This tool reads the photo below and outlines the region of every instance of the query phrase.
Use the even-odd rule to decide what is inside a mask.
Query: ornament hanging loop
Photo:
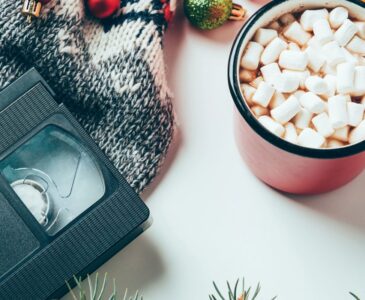
[[[245,16],[246,12],[246,10],[239,4],[233,3],[232,7],[231,16],[230,14],[229,20],[238,21],[243,20]]]

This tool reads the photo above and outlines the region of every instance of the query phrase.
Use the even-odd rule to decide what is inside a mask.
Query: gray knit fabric
[[[159,0],[122,0],[122,7],[117,17],[103,21],[92,18],[85,9],[83,0],[53,0],[43,8],[41,18],[29,24],[20,13],[22,4],[20,0],[0,0],[0,88],[12,81],[31,67],[35,67],[49,83],[56,92],[59,100],[67,106],[137,192],[141,191],[155,176],[164,158],[173,135],[173,113],[170,94],[166,84],[162,48],[162,37],[167,24],[164,15],[169,12],[169,1]]]

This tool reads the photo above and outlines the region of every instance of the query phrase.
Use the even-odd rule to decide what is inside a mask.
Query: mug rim
[[[244,38],[249,32],[255,23],[267,12],[278,5],[293,0],[276,0],[268,3],[255,12],[246,22],[240,30],[234,41],[229,57],[228,68],[228,80],[230,92],[233,99],[234,103],[240,114],[253,130],[265,140],[271,144],[283,150],[300,156],[304,156],[312,158],[332,159],[350,156],[364,152],[365,148],[365,140],[355,144],[343,147],[330,149],[321,149],[304,147],[299,145],[288,142],[272,133],[259,123],[258,119],[253,114],[247,104],[241,91],[239,77],[237,71],[240,59],[240,52]],[[360,0],[342,0],[345,2],[350,2],[365,9],[365,3]]]

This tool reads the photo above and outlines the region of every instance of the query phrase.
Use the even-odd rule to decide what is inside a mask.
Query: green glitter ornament
[[[233,20],[241,20],[244,18],[245,12],[244,8],[241,5],[233,3],[232,0],[184,0],[184,8],[185,14],[190,22],[195,26],[201,29],[213,29],[219,27],[227,21],[228,19]]]

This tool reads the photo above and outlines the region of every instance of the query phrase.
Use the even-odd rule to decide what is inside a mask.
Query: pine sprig
[[[107,296],[105,292],[105,289],[107,285],[107,274],[106,272],[102,281],[101,285],[100,285],[98,272],[96,274],[94,283],[88,274],[87,278],[89,293],[89,298],[87,297],[86,290],[83,286],[81,278],[73,277],[74,282],[78,288],[76,293],[73,291],[69,282],[65,282],[69,290],[71,295],[74,300],[119,300],[117,299],[124,300],[143,300],[138,291],[136,292],[134,296],[128,296],[128,291],[126,288],[123,298],[119,298],[117,294],[115,279],[113,279],[113,290],[112,294]]]
[[[122,298],[118,297],[115,279],[113,279],[113,292],[107,296],[105,290],[108,284],[107,275],[106,272],[101,282],[99,279],[99,275],[97,272],[96,274],[94,282],[89,275],[87,276],[88,290],[89,298],[87,295],[86,290],[83,286],[81,278],[73,277],[73,283],[75,283],[77,288],[75,292],[72,290],[70,282],[65,282],[73,299],[74,300],[143,300],[143,297],[139,295],[138,291],[132,296],[128,295],[128,290],[126,290]],[[232,286],[227,280],[227,293],[228,297],[226,298],[222,293],[215,282],[213,283],[215,294],[209,294],[209,300],[258,300],[257,298],[261,289],[260,283],[259,282],[254,290],[249,286],[246,290],[245,279],[243,278],[241,287],[239,289],[239,279]],[[351,292],[348,293],[356,300],[361,300],[358,296]],[[278,299],[275,297],[270,300]]]
[[[228,281],[227,282],[228,298],[225,298],[222,293],[217,286],[215,282],[213,282],[214,290],[215,288],[216,295],[213,294],[209,295],[209,299],[212,300],[255,300],[259,294],[261,289],[260,283],[258,283],[256,288],[251,298],[250,299],[252,289],[249,286],[246,290],[244,277],[242,283],[242,287],[239,292],[238,287],[239,283],[239,279],[238,278],[234,285],[232,289],[232,287]],[[273,297],[272,300],[276,299],[278,297]]]

